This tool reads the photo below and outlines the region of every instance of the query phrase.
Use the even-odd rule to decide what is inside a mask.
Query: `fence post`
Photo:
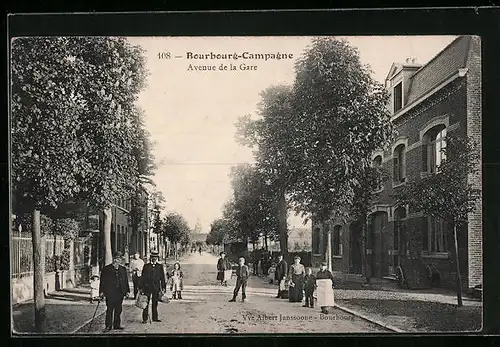
[[[70,259],[69,266],[68,276],[70,283],[70,287],[74,287],[75,283],[75,267],[74,256],[75,252],[74,247],[75,249],[75,244],[74,240],[71,240],[69,246],[69,261]],[[64,287],[66,287],[66,283],[63,283]]]

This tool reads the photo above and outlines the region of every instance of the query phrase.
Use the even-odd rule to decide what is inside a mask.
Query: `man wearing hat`
[[[143,311],[142,318],[143,319],[142,323],[147,323],[148,319],[149,304],[151,301],[152,320],[155,322],[161,322],[158,317],[158,313],[157,308],[159,299],[161,295],[160,292],[165,291],[166,287],[165,273],[162,264],[158,263],[159,254],[156,252],[152,252],[150,256],[150,262],[144,265],[140,282],[141,291],[148,296],[148,304]]]
[[[217,263],[217,280],[220,281],[221,285],[226,286],[227,286],[228,275],[228,271],[231,270],[231,266],[226,256],[225,252],[220,252],[220,257]],[[231,274],[232,273],[229,273],[229,278]]]
[[[277,298],[283,298],[284,283],[288,272],[288,266],[287,262],[283,259],[283,255],[279,253],[278,260],[278,261],[275,272],[275,279],[278,283],[278,293],[276,297]]]
[[[112,264],[107,265],[102,269],[100,285],[100,296],[106,298],[106,304],[107,308],[105,322],[105,331],[110,331],[112,328],[122,330],[121,319],[122,306],[124,297],[127,296],[130,290],[128,280],[127,271],[125,267],[121,265],[122,257],[121,253],[117,252],[113,257]]]

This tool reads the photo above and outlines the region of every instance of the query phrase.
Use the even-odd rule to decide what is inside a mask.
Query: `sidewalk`
[[[384,326],[392,330],[402,332],[439,332],[468,331],[472,332],[480,330],[482,326],[482,304],[480,300],[463,296],[463,306],[458,308],[456,293],[445,289],[411,290],[386,287],[382,285],[373,286],[369,289],[342,289],[346,288],[353,288],[345,281],[334,290],[336,306],[340,309],[357,316]],[[260,288],[272,288],[276,290],[276,285],[269,284],[266,278],[260,278]],[[259,278],[255,276],[250,276],[251,281],[257,282]]]
[[[46,315],[47,327],[46,334],[71,334],[78,330],[83,326],[88,324],[95,314],[95,319],[106,312],[106,306],[105,302],[101,302],[98,307],[97,302],[90,303],[90,284],[83,284],[77,287],[65,289],[61,291],[55,291],[48,294],[45,300],[46,308]],[[28,334],[35,333],[34,320],[34,304],[32,299],[12,306],[12,317],[13,321],[12,330],[14,334]],[[166,269],[176,261],[172,258],[167,258],[164,262]],[[129,283],[131,294],[133,296],[133,285],[131,281]],[[126,298],[125,302],[132,302],[134,301]],[[184,255],[179,258],[183,259]]]
[[[105,303],[101,302],[97,308],[98,302],[90,303],[90,287],[84,286],[75,288],[49,293],[45,299],[46,309],[46,319],[47,325],[46,334],[65,334],[72,333],[78,329],[92,318],[95,312],[97,317],[105,312],[106,308]],[[28,334],[35,333],[34,322],[34,304],[32,300],[31,300],[12,306],[13,329],[13,333],[18,334]]]

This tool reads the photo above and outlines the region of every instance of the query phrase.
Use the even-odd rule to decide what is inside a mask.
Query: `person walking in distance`
[[[142,323],[147,323],[149,315],[148,314],[150,304],[151,304],[152,318],[153,322],[161,322],[158,317],[158,313],[157,308],[159,299],[163,290],[163,293],[166,289],[165,271],[162,264],[158,263],[158,258],[159,256],[157,252],[152,252],[150,258],[150,262],[144,265],[141,278],[141,290],[148,298],[148,304],[143,311],[142,318]]]
[[[124,329],[121,325],[121,316],[123,300],[128,294],[130,290],[128,280],[127,271],[125,267],[121,265],[121,253],[116,253],[113,258],[112,264],[106,265],[102,270],[101,274],[100,289],[99,287],[100,296],[106,298],[106,306],[107,306],[105,322],[105,332],[109,331],[113,329],[123,330]]]
[[[139,289],[139,284],[140,278],[142,274],[142,270],[144,266],[144,262],[140,257],[139,253],[135,253],[134,255],[134,259],[131,261],[130,266],[130,271],[132,274],[133,289],[134,295],[134,300],[135,298],[136,300]]]
[[[242,293],[242,302],[244,302],[246,298],[246,290],[247,282],[249,275],[249,270],[247,265],[245,265],[245,260],[242,256],[239,259],[239,265],[236,271],[237,275],[237,278],[235,288],[233,294],[233,298],[228,302],[235,302],[240,289],[241,287]]]
[[[275,279],[278,283],[278,293],[276,297],[277,298],[283,298],[283,293],[282,293],[284,286],[285,279],[287,275],[288,271],[288,266],[287,262],[283,259],[283,255],[281,253],[278,257],[278,262],[276,266],[275,273]]]

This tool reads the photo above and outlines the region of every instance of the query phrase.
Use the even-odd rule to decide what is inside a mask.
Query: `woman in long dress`
[[[227,258],[225,256],[227,255],[223,252],[220,252],[220,257],[217,264],[217,280],[221,282],[219,283],[224,286],[227,286],[227,280],[231,277],[232,271],[230,264]]]
[[[301,259],[298,255],[294,259],[294,264],[291,265],[289,272],[289,279],[290,283],[289,290],[289,302],[301,302],[303,298],[303,282],[305,274],[305,269],[304,265],[300,263]]]

